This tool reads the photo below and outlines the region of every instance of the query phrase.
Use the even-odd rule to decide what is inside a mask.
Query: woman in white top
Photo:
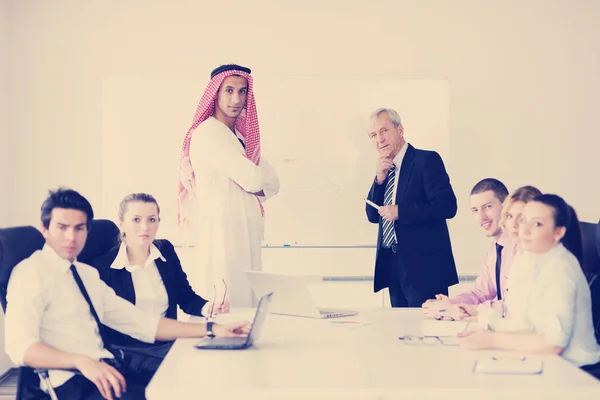
[[[536,197],[542,194],[540,190],[533,186],[527,185],[517,189],[508,197],[504,200],[501,216],[500,225],[515,247],[515,255],[513,259],[508,278],[506,290],[502,297],[502,301],[493,303],[493,307],[485,303],[479,306],[475,315],[479,314],[479,321],[486,320],[496,317],[503,318],[510,304],[510,290],[511,282],[520,274],[519,265],[519,260],[523,252],[519,246],[519,223],[523,211],[526,205]]]
[[[582,257],[581,233],[576,212],[558,195],[544,194],[537,197],[525,206],[519,221],[519,239],[520,249],[523,253],[514,269],[519,271],[518,279],[514,279],[509,289],[510,306],[505,319],[498,323],[492,320],[488,330],[473,329],[459,335],[463,347],[474,349],[487,349],[494,348],[530,352],[558,354],[578,366],[588,366],[600,362],[600,347],[596,341],[592,321],[590,291],[580,265]]]

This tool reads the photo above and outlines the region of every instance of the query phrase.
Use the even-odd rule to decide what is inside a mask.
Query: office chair
[[[587,279],[591,294],[592,311],[593,321],[596,339],[600,344],[600,223],[581,222],[582,239],[583,247],[583,265],[582,267]]]
[[[41,233],[35,228],[31,226],[17,227],[0,229],[0,301],[4,312],[6,312],[7,302],[7,286],[13,268],[24,259],[43,247],[45,241]],[[17,400],[44,398],[47,395],[39,388],[40,382],[40,377],[31,367],[20,367],[17,386]]]
[[[7,306],[7,288],[12,270],[18,263],[27,258],[37,250],[42,248],[45,241],[39,230],[31,226],[23,226],[0,229],[0,302],[5,313]],[[17,400],[27,400],[44,399],[49,395],[52,400],[57,399],[48,376],[48,371],[44,369],[35,369],[24,366],[19,368],[19,374],[17,386]],[[77,260],[88,263],[93,259],[107,252],[113,247],[120,231],[112,221],[104,220],[94,220],[84,248]],[[40,389],[40,380],[44,381],[48,390],[48,395]]]
[[[91,265],[94,259],[109,252],[118,242],[120,230],[113,221],[102,219],[94,219],[86,241],[86,244],[77,258],[78,261]]]
[[[580,222],[582,236],[583,254],[583,270],[586,275],[594,275],[600,271],[600,235],[599,224],[587,222]]]

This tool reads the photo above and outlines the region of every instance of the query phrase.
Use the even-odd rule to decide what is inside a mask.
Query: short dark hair
[[[76,191],[71,189],[64,188],[60,188],[54,191],[50,190],[48,196],[41,207],[41,221],[44,227],[48,230],[50,223],[53,209],[58,208],[79,210],[85,213],[87,217],[86,225],[88,230],[90,229],[94,215],[92,207],[88,200]]]
[[[502,182],[497,179],[493,178],[485,178],[478,182],[472,189],[470,195],[480,194],[486,191],[492,191],[497,198],[500,202],[504,202],[509,193],[506,187]]]

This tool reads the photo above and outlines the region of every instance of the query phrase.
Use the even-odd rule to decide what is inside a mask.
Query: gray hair
[[[390,118],[396,128],[397,127],[402,124],[401,123],[401,119],[399,115],[395,110],[388,108],[379,108],[373,112],[370,117],[371,121],[375,120],[381,113],[386,112]]]

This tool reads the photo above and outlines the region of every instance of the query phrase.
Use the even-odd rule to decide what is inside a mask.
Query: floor
[[[15,400],[16,398],[18,372],[18,370],[13,368],[5,373],[0,379],[0,400]]]

